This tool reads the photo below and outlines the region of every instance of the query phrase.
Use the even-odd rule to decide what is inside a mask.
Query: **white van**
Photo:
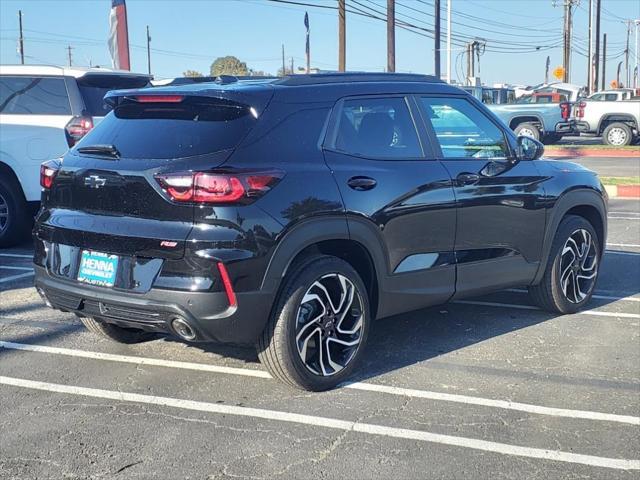
[[[115,89],[144,87],[149,84],[151,76],[101,68],[65,68],[53,66],[23,65],[0,65],[0,247],[10,246],[24,239],[30,228],[40,200],[39,168],[43,161],[61,156],[109,112],[110,108],[102,100],[107,91]]]

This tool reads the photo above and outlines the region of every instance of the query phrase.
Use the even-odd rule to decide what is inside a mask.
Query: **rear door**
[[[166,97],[142,103],[132,100],[117,107],[66,156],[39,218],[37,235],[52,244],[75,247],[69,255],[78,256],[83,249],[132,258],[180,258],[184,255],[185,241],[193,225],[194,205],[173,201],[168,192],[162,188],[156,177],[163,174],[210,170],[221,164],[257,121],[248,109],[223,100],[194,96],[177,102],[165,103]],[[82,153],[86,147],[113,146],[120,154]]]
[[[449,173],[453,182],[457,205],[457,225],[455,250],[458,266],[457,273],[456,296],[465,296],[512,285],[525,285],[533,279],[539,264],[545,228],[544,189],[542,185],[544,178],[539,172],[534,161],[514,162],[512,148],[502,127],[471,99],[460,96],[425,96],[417,98],[430,129],[442,163]]]
[[[385,264],[381,276],[383,283],[380,288],[384,301],[380,302],[384,309],[378,313],[381,317],[445,301],[452,295],[455,281],[455,268],[453,260],[453,245],[455,233],[455,206],[453,192],[447,171],[435,158],[430,144],[425,142],[424,129],[415,120],[416,110],[411,98],[403,95],[347,97],[334,108],[331,131],[325,150],[325,159],[334,173],[347,211],[349,226],[352,236],[368,236],[377,248],[382,247]]]

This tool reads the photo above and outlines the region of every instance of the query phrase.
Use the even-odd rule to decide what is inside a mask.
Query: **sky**
[[[305,65],[305,40],[304,13],[308,10],[310,21],[312,66],[326,70],[337,70],[337,11],[333,8],[301,6],[267,0],[127,0],[132,70],[146,72],[146,25],[150,27],[152,72],[156,78],[172,78],[189,69],[207,74],[214,58],[233,54],[253,69],[275,74],[282,64],[281,50],[284,43],[287,65],[292,56],[296,67]],[[546,57],[550,57],[551,70],[562,63],[563,0],[535,0],[452,0],[452,35],[461,43],[477,38],[486,40],[486,48],[480,59],[480,76],[484,83],[536,84],[544,80]],[[26,63],[63,65],[67,63],[67,46],[71,45],[73,65],[111,66],[107,43],[110,0],[1,0],[0,5],[0,63],[17,63],[18,9],[23,11]],[[382,21],[356,14],[357,10],[380,16],[384,14],[387,0],[347,0],[347,70],[383,71],[386,66],[386,24]],[[414,26],[411,30],[398,28],[396,35],[396,71],[430,74],[434,72],[434,41],[428,30],[433,30],[433,0],[396,0],[396,18]],[[627,30],[624,19],[640,19],[640,0],[601,0],[603,6],[601,32],[607,34],[607,84],[615,78],[618,63],[623,60],[622,73],[624,77],[624,54]],[[580,0],[574,11],[574,50],[571,66],[572,83],[585,84],[587,72],[588,16],[589,0]],[[462,79],[464,62],[462,45],[453,45],[452,77]],[[338,0],[290,0],[335,8]],[[632,27],[630,41],[630,69],[635,64],[634,31]],[[441,0],[443,32],[446,28],[446,0]],[[446,51],[442,51],[442,73],[446,74]],[[446,34],[442,34],[442,48],[446,50]]]

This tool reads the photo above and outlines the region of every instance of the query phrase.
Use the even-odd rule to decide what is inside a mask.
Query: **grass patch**
[[[640,184],[640,176],[636,177],[600,177],[603,184],[608,185],[636,185]]]

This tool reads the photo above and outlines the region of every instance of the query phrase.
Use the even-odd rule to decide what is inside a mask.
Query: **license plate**
[[[79,270],[77,278],[78,281],[95,285],[107,287],[112,287],[115,282],[118,263],[118,256],[99,252],[84,250],[82,252]]]

